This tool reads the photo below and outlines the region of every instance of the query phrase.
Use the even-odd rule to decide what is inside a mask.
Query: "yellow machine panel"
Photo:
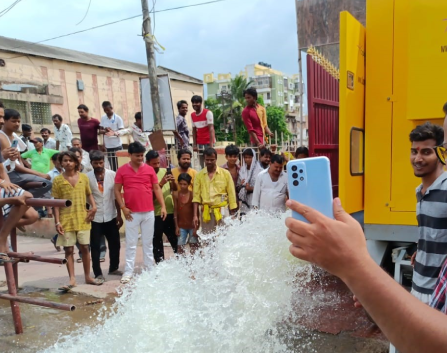
[[[367,30],[366,39],[368,55],[366,61],[366,74],[367,78],[366,91],[365,127],[366,131],[365,150],[365,223],[389,225],[416,225],[415,208],[415,188],[421,181],[414,176],[409,160],[410,154],[409,132],[417,125],[429,120],[442,125],[442,106],[447,100],[447,19],[447,1],[437,0],[375,0],[367,2]]]
[[[340,72],[339,109],[341,118],[339,122],[339,194],[346,212],[353,213],[363,210],[364,138],[365,134],[364,125],[365,81],[365,28],[349,13],[345,11],[340,13]]]
[[[406,87],[408,98],[406,115],[408,119],[441,118],[441,108],[447,99],[447,0],[416,0],[408,1],[400,0],[396,5],[398,18],[395,18],[395,26],[402,26],[405,22],[406,28],[400,29],[401,33],[406,32],[409,44],[403,45],[397,39],[396,48],[401,50],[407,59],[406,68],[407,83]],[[400,82],[395,82],[399,89]],[[396,64],[400,62],[395,60]]]

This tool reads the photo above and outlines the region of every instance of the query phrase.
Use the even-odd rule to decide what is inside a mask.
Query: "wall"
[[[298,35],[299,49],[306,49],[314,45],[327,59],[337,67],[339,66],[339,15],[341,11],[348,11],[365,26],[366,20],[366,0],[295,0],[296,4]]]
[[[105,100],[111,101],[117,114],[122,117],[126,126],[133,124],[135,112],[140,111],[140,102],[139,79],[143,74],[134,73],[63,61],[40,57],[26,56],[14,57],[9,53],[0,51],[0,56],[6,59],[6,66],[0,68],[0,80],[1,84],[14,83],[41,85],[49,85],[48,91],[49,95],[25,94],[0,90],[0,100],[13,98],[22,100],[28,98],[34,101],[51,98],[51,114],[60,114],[71,127],[74,134],[80,133],[76,123],[78,118],[77,106],[82,103],[89,107],[91,116],[98,119],[104,114],[102,110],[101,103]],[[203,85],[181,81],[171,79],[171,87],[174,110],[177,114],[176,102],[183,99],[189,102],[193,94],[203,95]],[[45,126],[53,130],[52,124],[32,124],[35,131]],[[84,84],[84,91],[77,91],[77,80],[82,80]],[[29,117],[21,118],[26,121]],[[189,116],[188,123],[191,124]]]

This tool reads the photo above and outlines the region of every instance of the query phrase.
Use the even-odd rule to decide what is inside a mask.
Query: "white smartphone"
[[[329,218],[333,218],[333,203],[332,186],[330,168],[330,160],[326,157],[313,157],[289,161],[287,165],[288,184],[290,199],[297,201],[315,209]],[[300,221],[308,222],[303,216],[293,210],[292,217]]]

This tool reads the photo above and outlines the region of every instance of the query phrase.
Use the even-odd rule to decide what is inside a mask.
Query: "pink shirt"
[[[129,162],[118,169],[116,173],[115,182],[117,184],[122,184],[124,189],[124,198],[126,207],[130,209],[133,212],[147,212],[154,211],[153,198],[153,185],[158,183],[158,178],[153,168],[144,163],[140,167],[136,174]]]
[[[262,130],[261,122],[257,114],[257,112],[255,108],[247,106],[243,109],[242,115],[243,121],[246,127],[248,132],[255,132],[256,135],[260,143],[264,144],[263,128]],[[255,139],[254,141],[250,136],[251,143],[255,144]]]

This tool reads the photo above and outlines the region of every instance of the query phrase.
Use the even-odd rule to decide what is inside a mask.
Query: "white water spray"
[[[284,342],[284,334],[278,331],[279,324],[292,316],[292,296],[298,285],[296,278],[297,273],[310,273],[310,267],[290,255],[284,222],[285,215],[279,219],[260,213],[248,215],[242,224],[235,220],[227,228],[219,229],[212,245],[202,250],[202,254],[193,258],[172,259],[159,264],[152,272],[145,272],[136,278],[133,284],[126,287],[114,306],[104,317],[98,318],[98,324],[93,327],[83,327],[60,340],[44,352],[90,352],[94,353],[107,352],[187,352],[201,353],[218,352],[286,352],[290,350]]]

